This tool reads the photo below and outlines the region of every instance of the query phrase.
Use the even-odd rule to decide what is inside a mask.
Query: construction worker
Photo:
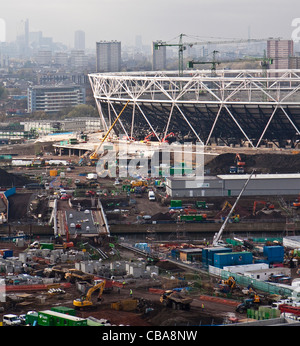
[[[130,291],[130,296],[132,299],[133,292],[131,288]]]
[[[124,289],[125,287],[125,283],[126,285],[125,279],[122,284],[123,286]]]

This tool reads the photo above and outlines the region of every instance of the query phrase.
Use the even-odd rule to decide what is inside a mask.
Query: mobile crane
[[[131,100],[127,100],[126,104],[124,106],[119,114],[116,118],[115,120],[101,141],[101,142],[94,152],[93,151],[89,157],[89,159],[92,161],[90,162],[94,162],[98,160],[100,156],[99,153],[99,151],[106,139],[120,117],[130,101]]]
[[[246,188],[255,171],[256,170],[252,170],[252,171],[245,183],[237,198],[225,220],[217,234],[215,234],[212,244],[214,246],[218,246],[222,236],[222,234],[237,204],[242,195]]]

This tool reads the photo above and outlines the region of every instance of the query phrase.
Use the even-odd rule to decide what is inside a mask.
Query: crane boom
[[[117,117],[116,118],[112,125],[111,125],[109,129],[103,138],[101,142],[97,148],[92,154],[90,157],[95,158],[99,157],[98,156],[98,153],[104,142],[113,128],[123,112],[127,106],[130,101],[131,100],[128,100]]]
[[[199,45],[220,44],[228,44],[237,43],[235,44],[244,43],[245,43],[266,41],[269,39],[239,39],[233,40],[215,41],[211,41],[189,42],[183,42],[182,40],[183,36],[188,36],[184,34],[180,34],[179,37],[179,43],[167,43],[162,41],[158,42],[155,43],[154,48],[156,50],[163,46],[170,47],[178,47],[179,59],[178,66],[179,72],[179,76],[183,76],[183,52],[186,48],[187,47],[191,47],[194,45]]]
[[[220,240],[223,232],[230,217],[231,217],[232,213],[236,206],[239,200],[246,188],[255,170],[252,170],[252,171],[249,177],[246,181],[236,200],[231,209],[220,229],[218,233],[215,236],[213,240],[213,246],[216,246]]]

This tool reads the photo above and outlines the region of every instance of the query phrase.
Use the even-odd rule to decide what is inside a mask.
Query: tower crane
[[[191,47],[195,45],[218,44],[230,44],[234,43],[237,44],[242,43],[257,42],[261,42],[269,40],[267,39],[240,39],[224,41],[211,41],[189,42],[183,42],[183,37],[188,35],[183,34],[179,34],[179,43],[168,43],[161,41],[157,42],[153,45],[155,50],[159,50],[159,48],[164,46],[169,47],[178,47],[178,57],[179,61],[178,64],[179,76],[183,76],[183,53],[189,45],[190,48]]]
[[[276,58],[270,58],[266,56],[266,52],[264,49],[264,56],[262,57],[249,57],[233,60],[221,61],[217,61],[215,57],[216,53],[220,53],[217,51],[213,51],[213,57],[212,61],[197,61],[191,60],[193,61],[188,61],[187,66],[188,68],[192,68],[197,64],[212,64],[211,68],[212,74],[212,76],[216,76],[216,65],[218,65],[223,63],[244,62],[249,62],[260,61],[261,63],[262,70],[263,74],[263,77],[266,77],[266,71],[269,67],[269,65],[273,64],[273,60]]]

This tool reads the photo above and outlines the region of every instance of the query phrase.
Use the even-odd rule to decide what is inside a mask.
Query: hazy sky
[[[86,46],[91,48],[95,47],[95,42],[101,40],[120,40],[125,44],[134,44],[136,35],[141,35],[144,44],[148,44],[157,39],[168,41],[176,37],[181,33],[197,36],[229,38],[233,37],[242,38],[248,38],[248,30],[250,26],[251,38],[279,37],[290,39],[294,29],[291,25],[293,19],[300,18],[300,0],[294,0],[156,0],[35,0],[1,0],[0,16],[6,23],[6,38],[8,42],[15,39],[16,35],[22,33],[22,22],[28,17],[30,25],[30,31],[42,31],[44,36],[51,36],[57,42],[62,42],[72,47],[74,43],[74,30],[85,30],[86,36]]]

